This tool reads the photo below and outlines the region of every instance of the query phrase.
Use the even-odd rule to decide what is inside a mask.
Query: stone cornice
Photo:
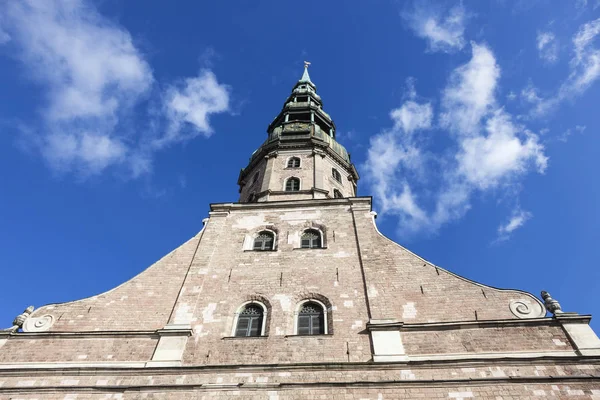
[[[39,375],[51,372],[62,375],[97,375],[102,373],[124,375],[151,375],[163,373],[182,373],[186,374],[199,373],[254,372],[252,371],[269,372],[286,371],[361,370],[367,368],[371,370],[389,370],[409,368],[431,368],[435,367],[456,368],[509,365],[519,366],[523,365],[530,366],[533,359],[537,365],[563,365],[576,364],[584,362],[590,364],[600,364],[600,356],[584,356],[578,355],[571,351],[555,352],[525,352],[511,354],[501,353],[490,353],[472,354],[452,354],[431,356],[427,355],[413,356],[410,360],[399,362],[323,362],[279,364],[246,364],[153,366],[144,361],[100,362],[62,362],[28,363],[0,363],[0,376],[15,375]]]
[[[432,331],[462,329],[510,327],[521,326],[559,325],[561,321],[567,318],[546,317],[548,318],[515,319],[501,320],[482,320],[460,321],[443,322],[421,323],[406,323],[402,321],[394,320],[372,320],[367,323],[367,329],[371,331],[378,330],[422,331]],[[591,315],[571,315],[567,317],[569,322],[588,324],[591,319]]]
[[[228,212],[240,210],[275,209],[295,208],[308,207],[338,207],[341,205],[352,205],[350,206],[360,205],[371,208],[372,201],[372,197],[368,196],[369,197],[363,197],[340,198],[334,199],[311,199],[297,200],[275,201],[248,203],[214,203],[210,204],[210,208],[211,212]]]
[[[0,393],[10,393],[21,394],[25,388],[28,392],[43,393],[92,393],[96,392],[103,393],[115,391],[136,392],[153,392],[157,391],[166,392],[183,391],[187,392],[194,391],[204,391],[244,389],[253,390],[261,389],[265,390],[272,389],[279,390],[289,388],[298,390],[314,388],[321,388],[392,387],[421,387],[425,388],[453,386],[492,385],[501,385],[528,384],[584,383],[600,382],[600,377],[585,375],[574,375],[570,376],[513,376],[499,377],[443,379],[424,379],[420,380],[406,379],[400,379],[381,381],[358,380],[352,381],[323,381],[301,382],[263,383],[241,383],[169,384],[123,385],[116,386],[112,385],[95,386],[89,385],[67,386],[69,385],[53,386],[0,387]]]

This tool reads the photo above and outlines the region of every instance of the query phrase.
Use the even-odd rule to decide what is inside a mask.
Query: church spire
[[[307,61],[304,61],[304,71],[302,76],[299,82],[306,83],[310,83],[312,84],[308,71],[308,67],[309,67],[311,63]]]

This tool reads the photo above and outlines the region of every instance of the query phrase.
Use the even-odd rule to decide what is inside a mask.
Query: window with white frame
[[[299,168],[301,164],[301,161],[299,157],[291,157],[290,159],[289,157],[287,164],[287,168]]]
[[[253,250],[262,251],[274,250],[274,240],[275,236],[272,232],[266,231],[260,231],[254,240]]]
[[[237,319],[235,329],[235,337],[245,337],[262,336],[264,332],[264,323],[265,311],[262,305],[257,303],[248,303],[237,313]]]
[[[285,187],[285,191],[289,192],[293,192],[301,190],[300,189],[300,180],[299,178],[291,177],[286,182]]]
[[[314,229],[309,229],[304,231],[301,237],[301,248],[322,248],[323,241],[320,232]]]
[[[297,335],[320,335],[326,333],[326,328],[324,307],[320,304],[314,301],[309,301],[302,304],[297,316]]]

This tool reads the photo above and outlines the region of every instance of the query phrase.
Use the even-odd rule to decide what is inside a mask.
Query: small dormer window
[[[292,157],[288,160],[287,167],[288,168],[299,168],[300,166],[300,158],[296,157]]]
[[[334,198],[343,198],[343,196],[341,192],[339,190],[335,189],[333,190],[334,196]]]
[[[342,180],[341,175],[337,169],[333,168],[332,169],[332,177],[337,181],[341,183]]]

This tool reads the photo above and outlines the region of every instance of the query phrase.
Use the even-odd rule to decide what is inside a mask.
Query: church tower
[[[359,177],[346,149],[336,141],[336,128],[332,119],[323,109],[323,103],[316,91],[316,85],[311,81],[308,71],[308,63],[306,63],[303,75],[293,88],[282,109],[267,129],[268,139],[252,154],[248,166],[241,171],[239,179],[240,191],[240,202],[284,201],[289,200],[339,198],[352,197],[356,196],[356,184]]]
[[[109,291],[85,299],[27,309],[16,317],[11,327],[0,332],[0,398],[27,399],[355,399],[558,399],[600,399],[600,341],[588,324],[592,316],[563,311],[559,303],[544,291],[540,297],[519,290],[499,289],[464,278],[431,263],[379,233],[370,197],[356,196],[358,174],[345,148],[336,141],[336,126],[325,110],[307,68],[267,130],[268,136],[239,175],[240,201],[212,204],[200,232],[130,280]]]

